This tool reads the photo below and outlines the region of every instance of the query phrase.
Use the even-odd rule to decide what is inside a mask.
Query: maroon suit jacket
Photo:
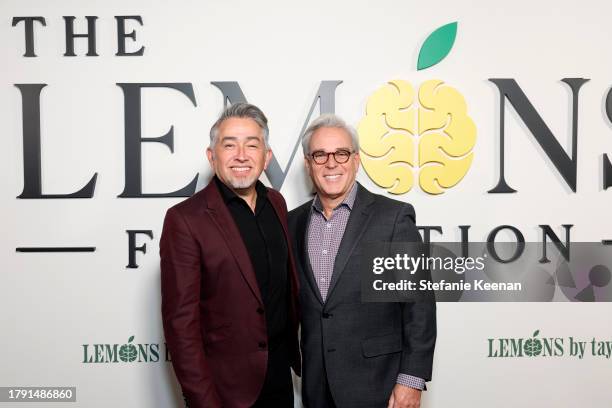
[[[262,299],[253,267],[239,231],[213,179],[201,192],[167,210],[160,243],[161,272],[162,314],[165,338],[170,352],[173,366],[189,408],[248,408],[255,402],[263,385],[267,366],[267,331]],[[289,275],[291,295],[289,318],[292,366],[296,374],[300,375],[300,360],[297,339],[298,316],[297,307],[298,281],[292,252],[289,248]],[[292,245],[288,235],[286,204],[281,194],[269,188],[268,197],[282,225],[290,249]]]

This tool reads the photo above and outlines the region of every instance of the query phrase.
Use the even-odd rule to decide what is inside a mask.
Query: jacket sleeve
[[[199,247],[182,215],[172,207],[166,214],[160,243],[162,316],[165,339],[170,352],[175,373],[181,386],[186,402],[190,408],[211,408],[221,407],[221,401],[214,384],[203,346],[199,304],[200,300],[201,264]]]
[[[399,373],[423,379],[427,381],[431,380],[433,359],[436,339],[436,305],[435,300],[423,300],[403,304],[403,352]],[[422,242],[421,238],[415,223],[415,215],[413,207],[406,203],[399,212],[395,229],[393,235],[393,242]]]

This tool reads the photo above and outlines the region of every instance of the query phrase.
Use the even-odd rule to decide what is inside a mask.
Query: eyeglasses
[[[328,161],[331,154],[334,158],[334,160],[339,164],[347,163],[350,157],[354,152],[345,149],[341,149],[334,152],[326,152],[321,150],[313,152],[310,156],[315,163],[321,165],[326,164]]]

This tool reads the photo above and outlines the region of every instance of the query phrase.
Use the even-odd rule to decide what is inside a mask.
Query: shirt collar
[[[333,210],[339,209],[343,205],[349,208],[348,209],[352,211],[356,197],[357,193],[357,182],[355,181],[349,192],[345,197],[343,201]],[[318,193],[313,201],[312,207],[318,211],[323,212],[321,203]]]
[[[223,199],[226,204],[236,199],[245,200],[240,197],[226,185],[215,175],[213,178],[217,185]],[[257,194],[257,199],[267,197],[267,188],[258,180],[255,187]]]

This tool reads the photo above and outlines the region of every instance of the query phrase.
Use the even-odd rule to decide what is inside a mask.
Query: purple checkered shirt
[[[313,201],[307,235],[307,245],[310,263],[323,300],[324,302],[327,297],[336,257],[357,193],[357,183],[355,183],[345,198],[333,211],[329,219],[325,218],[318,194]],[[420,390],[424,389],[425,383],[423,379],[409,375],[400,373],[397,378],[397,383],[406,386]]]

